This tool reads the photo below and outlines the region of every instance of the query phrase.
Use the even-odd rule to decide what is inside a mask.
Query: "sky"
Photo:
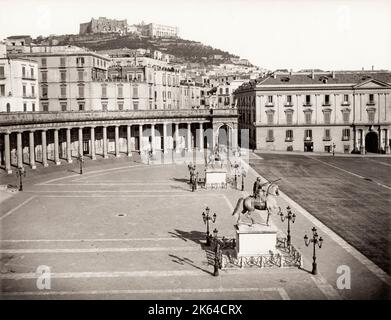
[[[250,60],[253,64],[270,70],[281,69],[291,69],[295,70],[316,68],[326,70],[357,70],[374,68],[391,70],[391,0],[385,0],[303,0],[276,1],[266,0],[129,0],[62,0],[0,0],[0,40],[12,35],[27,34],[34,36],[42,35],[79,33],[79,24],[101,16],[116,19],[127,19],[129,25],[143,21],[178,26],[181,38],[201,42]]]

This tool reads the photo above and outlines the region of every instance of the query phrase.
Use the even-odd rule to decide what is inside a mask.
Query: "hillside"
[[[174,55],[178,60],[177,62],[188,63],[196,63],[208,65],[211,64],[219,64],[229,62],[231,58],[240,58],[228,52],[208,46],[201,44],[203,43],[177,38],[167,39],[158,39],[131,35],[121,36],[117,34],[109,34],[82,35],[74,35],[52,36],[48,38],[37,38],[34,42],[41,44],[74,45],[84,47],[96,51],[125,48],[134,49],[143,48],[153,50],[158,50],[168,54]]]

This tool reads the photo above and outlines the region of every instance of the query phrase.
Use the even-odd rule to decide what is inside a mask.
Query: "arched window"
[[[7,103],[6,106],[7,112],[11,112],[11,108],[10,103]]]

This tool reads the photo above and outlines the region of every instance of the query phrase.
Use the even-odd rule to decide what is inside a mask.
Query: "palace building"
[[[245,83],[234,92],[239,114],[239,129],[249,129],[250,147],[262,150],[332,152],[349,153],[362,153],[369,152],[390,153],[391,103],[391,71],[377,71],[294,72],[274,72],[256,80]]]

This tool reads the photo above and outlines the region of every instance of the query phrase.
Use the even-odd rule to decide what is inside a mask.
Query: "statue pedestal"
[[[207,168],[205,172],[205,187],[207,188],[211,188],[215,187],[217,188],[226,187],[226,180],[227,172],[225,169],[221,168]]]
[[[277,237],[277,230],[275,226],[271,224],[269,226],[265,225],[257,224],[253,224],[252,226],[241,224],[236,228],[236,242],[237,246],[236,248],[238,257],[243,256],[255,256],[265,254],[269,254],[270,251],[276,251]]]

